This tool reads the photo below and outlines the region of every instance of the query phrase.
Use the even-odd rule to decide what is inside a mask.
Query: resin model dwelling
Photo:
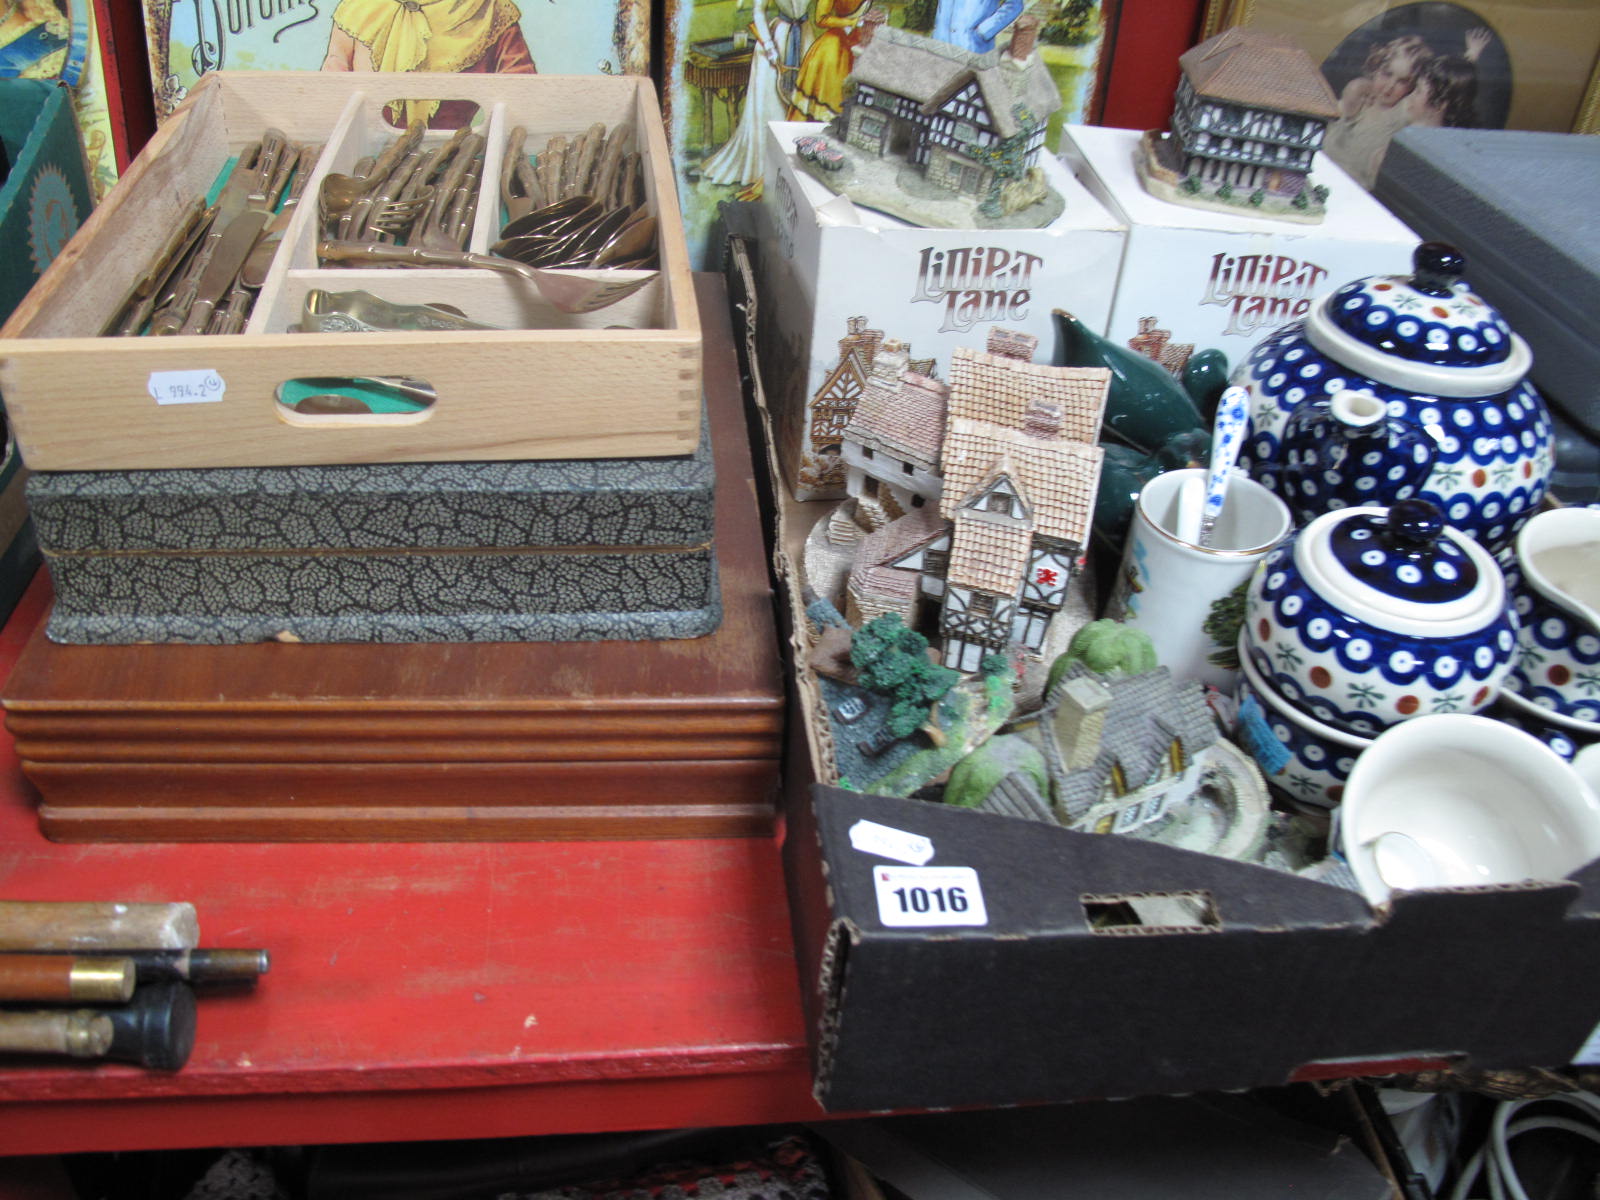
[[[964,672],[976,671],[984,656],[1016,645],[1036,656],[1065,601],[1088,536],[1103,453],[1095,443],[1111,378],[1105,369],[1042,366],[1028,361],[1033,339],[995,330],[988,344],[1002,353],[954,350],[938,462],[938,522],[930,519],[931,497],[863,540],[848,584],[850,616],[899,611],[911,626],[924,619],[923,603],[939,604],[937,623],[942,662]]]
[[[1313,59],[1292,40],[1236,26],[1207,40],[1179,57],[1182,72],[1169,134],[1146,133],[1136,163],[1145,188],[1164,199],[1194,206],[1241,210],[1259,215],[1304,222],[1320,222],[1325,193],[1312,187],[1308,178],[1328,124],[1339,115],[1337,99]]]
[[[950,190],[981,197],[989,192],[999,155],[1014,148],[1031,166],[1043,146],[1047,119],[1062,105],[1059,91],[1036,49],[1037,17],[1019,17],[1004,48],[978,55],[919,35],[887,27],[878,31],[853,68],[854,93],[845,103],[837,123],[844,139],[851,146],[882,156],[898,156],[920,167],[927,180]]]
[[[1059,89],[1036,47],[1039,18],[1024,14],[1012,24],[1009,36],[993,50],[978,54],[894,27],[881,26],[858,52],[842,108],[828,130],[845,147],[844,162],[821,162],[814,152],[801,155],[803,167],[829,187],[859,203],[921,224],[956,228],[1003,222],[1025,227],[1045,224],[1060,214],[1062,202],[1035,167],[1044,144],[1047,121],[1062,105]],[[966,201],[958,207],[940,203],[940,196]]]
[[[847,494],[856,500],[854,519],[870,532],[938,498],[942,488],[938,465],[949,392],[948,385],[932,376],[933,360],[910,360],[908,345],[895,339],[880,343],[840,443]]]
[[[1009,773],[978,806],[990,812],[1056,823],[1086,832],[1129,834],[1235,859],[1265,861],[1275,833],[1264,780],[1249,758],[1221,733],[1198,687],[1177,684],[1166,667],[1129,675],[1100,675],[1081,662],[1073,663],[1049,693],[1037,714],[1028,720],[1022,736],[1042,750],[1048,782],[1047,796],[1025,775]]]

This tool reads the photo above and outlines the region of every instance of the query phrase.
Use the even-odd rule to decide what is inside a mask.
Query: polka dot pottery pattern
[[[1302,323],[1294,321],[1263,341],[1235,371],[1234,382],[1249,389],[1250,428],[1241,450],[1240,464],[1249,474],[1304,515],[1320,505],[1328,511],[1351,506],[1353,495],[1365,504],[1383,505],[1415,496],[1440,506],[1452,526],[1495,551],[1510,542],[1543,500],[1552,468],[1550,421],[1541,398],[1524,382],[1501,394],[1480,398],[1449,398],[1413,394],[1356,375],[1320,353],[1305,340]],[[1362,388],[1386,409],[1387,421],[1419,432],[1423,439],[1390,440],[1378,462],[1370,460],[1371,449],[1294,477],[1301,495],[1290,496],[1281,444],[1289,419],[1302,405],[1324,403],[1346,388]],[[1421,483],[1414,480],[1418,442],[1425,443],[1433,461]]]
[[[1255,755],[1269,784],[1297,800],[1327,808],[1337,807],[1356,759],[1370,741],[1324,727],[1320,729],[1248,676],[1240,680],[1237,696],[1241,706],[1241,720],[1250,724],[1256,737],[1274,738],[1287,752],[1287,761],[1282,754]]]
[[[1499,556],[1520,624],[1517,656],[1504,685],[1506,690],[1541,708],[1575,721],[1595,722],[1600,734],[1600,628],[1541,594],[1530,584],[1515,554],[1507,550]]]
[[[1492,703],[1512,663],[1516,648],[1516,624],[1504,602],[1485,608],[1482,623],[1447,634],[1400,632],[1352,614],[1310,584],[1302,567],[1303,531],[1268,556],[1252,578],[1247,593],[1245,636],[1250,662],[1268,684],[1300,710],[1345,730],[1371,735],[1396,722],[1431,713],[1474,712]],[[1442,537],[1446,549],[1435,555],[1408,556],[1385,547],[1371,510],[1361,509],[1335,520],[1327,540],[1336,557],[1353,552],[1365,575],[1352,575],[1376,593],[1416,605],[1466,602],[1477,568],[1458,547]],[[1455,578],[1442,601],[1423,599],[1438,592],[1440,564]],[[1411,584],[1408,568],[1414,568],[1423,580]]]
[[[1499,313],[1460,283],[1450,287],[1448,296],[1433,296],[1420,291],[1405,277],[1385,276],[1355,281],[1337,289],[1329,303],[1329,319],[1351,336],[1389,354],[1409,360],[1447,366],[1476,366],[1506,361],[1511,347],[1511,330]]]
[[[1540,719],[1523,708],[1519,708],[1502,696],[1488,715],[1531,734],[1566,760],[1571,761],[1584,747],[1600,742],[1600,726],[1596,726],[1592,734],[1579,731],[1567,726]]]
[[[1367,388],[1347,387],[1333,395],[1304,400],[1281,429],[1277,454],[1280,493],[1300,525],[1329,510],[1370,504],[1381,495],[1397,501],[1415,496],[1433,468],[1434,448],[1421,429],[1389,416],[1386,405]]]

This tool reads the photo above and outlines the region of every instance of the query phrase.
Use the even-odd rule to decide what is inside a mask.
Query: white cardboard
[[[820,124],[773,122],[770,126],[763,200],[776,235],[762,251],[760,266],[770,340],[762,347],[763,384],[780,418],[781,456],[793,484],[807,431],[806,405],[840,365],[840,346],[852,317],[865,317],[867,327],[908,345],[912,359],[936,359],[936,374],[945,378],[952,350],[959,345],[982,349],[992,325],[1023,331],[1039,338],[1037,361],[1049,362],[1056,343],[1050,311],[1065,308],[1097,332],[1105,329],[1120,268],[1126,227],[1056,160],[1045,154],[1038,163],[1067,203],[1062,216],[1044,228],[1023,230],[956,230],[919,227],[853,204],[798,169],[793,154],[794,138],[823,130]],[[843,489],[795,487],[799,499],[842,497]],[[960,287],[951,287],[950,267],[955,261],[970,264]]]
[[[1148,194],[1134,170],[1139,131],[1077,125],[1064,129],[1061,157],[1079,179],[1129,228],[1115,303],[1104,332],[1121,344],[1152,330],[1169,332],[1168,347],[1220,348],[1234,366],[1275,329],[1304,315],[1313,299],[1355,278],[1382,273],[1409,274],[1417,236],[1321,152],[1310,180],[1330,189],[1323,222],[1304,224],[1178,205]]]

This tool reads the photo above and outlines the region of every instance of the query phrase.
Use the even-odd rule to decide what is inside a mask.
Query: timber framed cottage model
[[[1039,18],[1026,14],[1013,23],[1007,45],[977,54],[890,26],[878,27],[851,69],[851,89],[834,126],[847,144],[881,158],[904,159],[940,188],[974,197],[985,197],[999,178],[1035,162],[1044,142],[1047,120],[1062,105],[1059,90],[1036,49]]]
[[[1095,443],[1109,388],[1109,373],[1103,369],[1040,366],[1018,358],[957,348],[952,355],[948,417],[941,455],[940,513],[950,524],[940,628],[942,663],[967,673],[978,669],[983,657],[1016,643],[1027,655],[1038,656],[1053,620],[1060,612],[1087,542],[1103,452]]]
[[[1310,55],[1289,39],[1237,27],[1226,30],[1183,54],[1170,136],[1164,143],[1163,163],[1184,180],[1229,187],[1246,194],[1259,190],[1290,199],[1302,193],[1329,123],[1339,116],[1338,100]]]

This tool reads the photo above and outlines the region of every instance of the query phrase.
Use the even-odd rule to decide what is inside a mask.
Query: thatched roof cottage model
[[[1044,224],[1058,216],[1063,203],[1034,168],[1044,144],[1048,119],[1063,105],[1058,86],[1036,48],[1038,17],[1019,16],[1003,46],[978,54],[894,27],[879,26],[856,57],[842,108],[828,130],[847,149],[843,172],[822,169],[811,155],[801,154],[806,169],[832,190],[849,195],[852,200],[920,223],[960,228],[985,221],[1009,220],[1021,226]],[[938,197],[962,199],[962,219],[939,208]]]

